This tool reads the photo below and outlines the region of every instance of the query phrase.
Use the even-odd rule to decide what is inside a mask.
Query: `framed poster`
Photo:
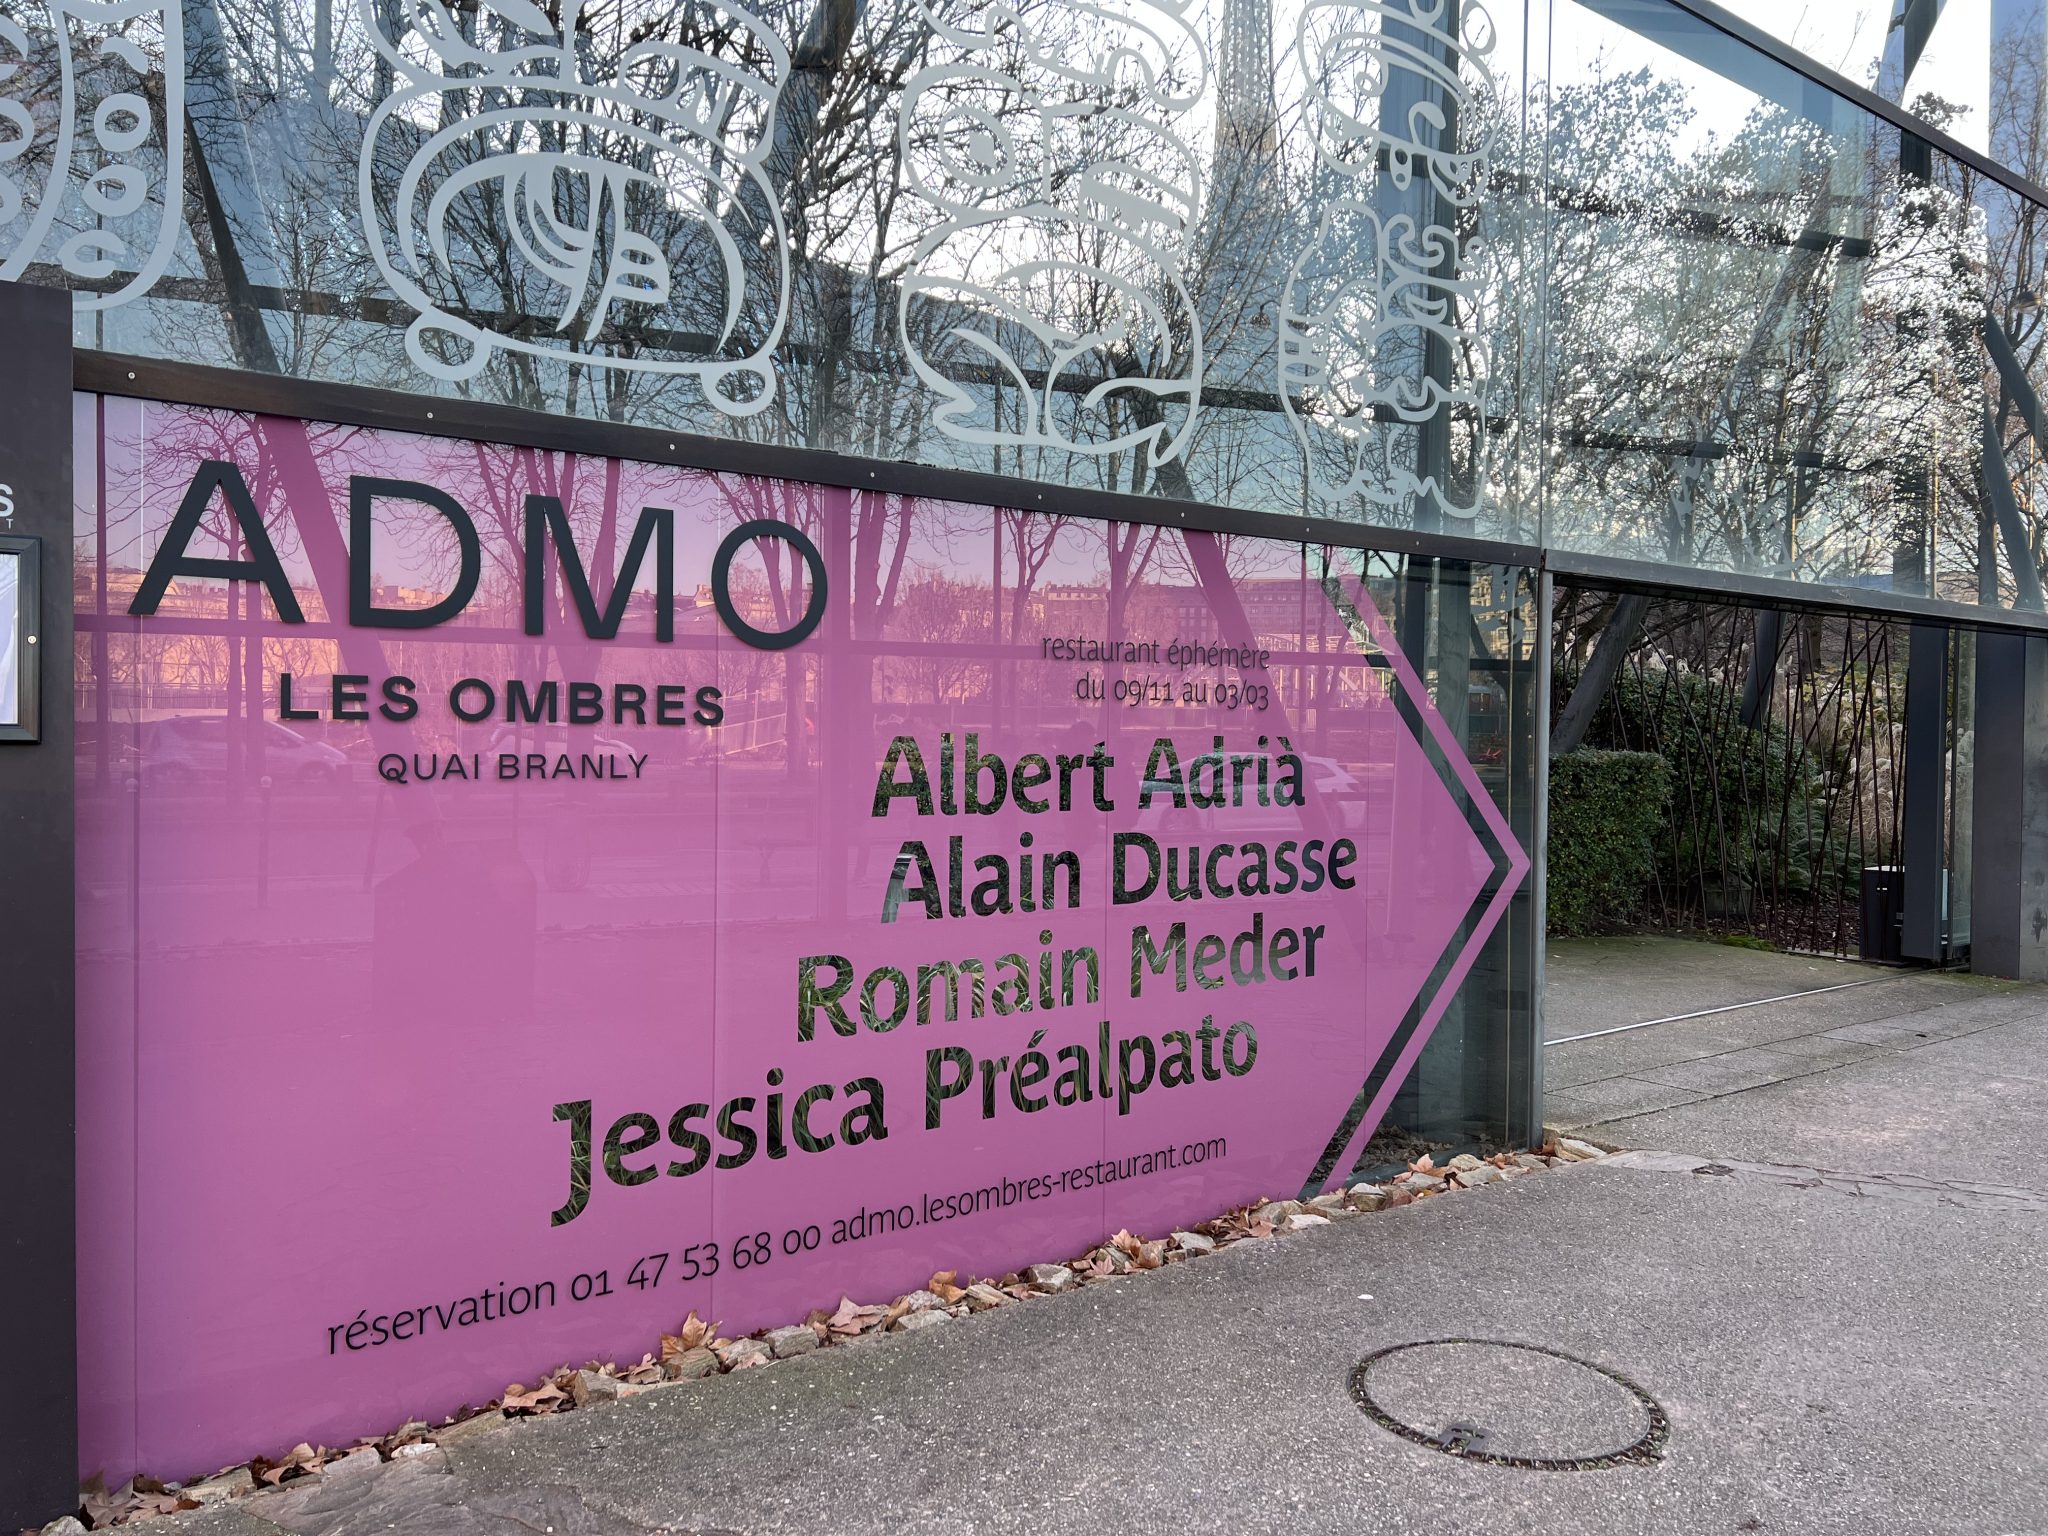
[[[0,742],[36,742],[40,735],[37,656],[40,621],[39,584],[40,539],[31,537],[0,535]]]

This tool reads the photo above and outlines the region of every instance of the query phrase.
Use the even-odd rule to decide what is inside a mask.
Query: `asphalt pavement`
[[[1607,1037],[1666,1043],[1620,1062],[1548,1053],[1577,1087],[1765,1048],[1800,1065],[1779,1075],[1698,1070],[1683,1102],[1574,1123],[1625,1153],[1358,1216],[1084,1289],[545,1419],[509,1423],[397,1461],[365,1464],[155,1524],[165,1533],[642,1536],[653,1533],[1152,1531],[1402,1533],[2048,1533],[2048,1455],[2038,1425],[2048,1394],[2048,1181],[2036,1148],[2048,1097],[2048,991],[1949,977],[1893,977],[1882,983]],[[1581,979],[1638,997],[1633,1010],[1592,996],[1582,1018],[1661,1017],[1658,948],[1554,955],[1552,1019]],[[1807,962],[1748,957],[1698,1009],[1801,990]],[[1461,1340],[1532,1346],[1512,1353],[1468,1343],[1382,1354],[1395,1346]],[[1704,945],[1678,959],[1718,976]]]

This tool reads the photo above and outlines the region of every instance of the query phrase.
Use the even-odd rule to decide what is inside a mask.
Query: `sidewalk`
[[[2005,1073],[1951,1069],[1939,1043],[2042,1014],[2047,993],[2017,984],[1962,974],[1922,972],[1755,951],[1687,940],[1628,938],[1552,944],[1548,961],[1545,1068],[1547,1121],[1620,1146],[1691,1147],[1708,1142],[1733,1156],[1737,1137],[1759,1155],[1802,1155],[1802,1148],[1835,1155],[1848,1143],[1917,1165],[1945,1157],[1945,1122],[1987,1107],[1996,1116]],[[1865,1062],[1885,1064],[1855,1078],[1856,1094],[1830,1089],[1834,1068]],[[1749,1089],[1802,1082],[1814,1090],[1745,1098]],[[1693,1016],[1646,1027],[1629,1026],[1675,1014]],[[2034,1057],[2033,1072],[2048,1072],[2048,1061]]]
[[[1648,1150],[1491,1184],[935,1327],[474,1435],[409,1460],[348,1470],[154,1525],[165,1533],[636,1536],[651,1532],[1033,1532],[1059,1529],[1396,1533],[2048,1532],[2048,1450],[2033,1425],[2048,1394],[2048,1183],[2036,1145],[2048,1099],[2048,993],[1952,977],[1893,977],[1882,983],[1551,1049],[1575,1089],[1625,1079],[1677,1090],[1686,1101],[1593,1123],[1597,1139]],[[1463,1460],[1397,1437],[1365,1415],[1346,1387],[1360,1357],[1394,1343],[1505,1339],[1562,1351],[1628,1377],[1669,1416],[1662,1459],[1579,1471],[1541,1471]],[[1409,1422],[1463,1421],[1501,1450],[1540,1445],[1587,1457],[1635,1433],[1623,1395],[1559,1362],[1420,1352],[1395,1388]],[[1747,1087],[1697,1064],[1764,1048],[1802,1065]],[[1736,980],[1766,998],[1776,983],[1766,965]]]

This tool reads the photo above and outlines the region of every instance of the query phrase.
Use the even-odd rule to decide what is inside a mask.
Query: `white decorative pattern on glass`
[[[1472,241],[1460,234],[1483,195],[1493,127],[1492,23],[1474,0],[1308,0],[1293,49],[1310,94],[1323,207],[1312,240],[1290,267],[1279,319],[1279,381],[1283,408],[1304,451],[1310,485],[1317,496],[1339,501],[1363,495],[1376,515],[1404,521],[1421,511],[1468,518],[1477,514],[1484,495],[1486,343]],[[1464,439],[1463,467],[1453,465],[1453,435]]]
[[[421,313],[406,334],[407,353],[422,370],[445,381],[475,377],[496,353],[696,379],[712,407],[739,416],[762,409],[773,396],[771,357],[788,321],[789,258],[779,197],[764,168],[775,143],[777,101],[790,69],[785,45],[763,21],[728,4],[698,6],[687,42],[643,39],[605,59],[579,21],[582,0],[564,0],[559,27],[533,0],[483,0],[475,7],[407,0],[390,32],[375,0],[361,0],[361,12],[400,83],[371,116],[359,168],[360,207],[378,264],[395,292]]]
[[[165,271],[175,247],[183,185],[185,66],[180,8],[154,0],[46,0],[43,25],[25,26],[18,13],[0,13],[0,279],[17,280],[36,262],[47,262],[88,286],[75,288],[75,307],[85,311],[113,308],[145,293]],[[58,86],[51,111],[51,78]]]
[[[898,127],[903,176],[935,220],[899,289],[899,336],[915,374],[940,398],[934,421],[955,441],[983,445],[1047,447],[1098,455],[1144,447],[1154,465],[1182,455],[1194,427],[1203,373],[1202,329],[1184,277],[1186,248],[1201,214],[1204,163],[1185,122],[1207,88],[1209,64],[1186,7],[1169,0],[1053,0],[1025,6],[994,2],[942,15],[935,0],[922,8],[937,36],[930,63],[905,82]]]

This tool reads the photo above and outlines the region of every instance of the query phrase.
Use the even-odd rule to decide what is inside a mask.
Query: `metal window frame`
[[[1546,571],[1565,581],[1660,594],[1705,595],[1766,606],[1879,613],[2033,633],[2048,632],[2048,613],[1996,609],[1857,586],[1821,584],[1558,549],[1547,545],[1425,531],[1030,481],[1011,476],[608,422],[477,401],[80,350],[74,354],[74,388],[88,393],[646,462],[938,500],[1434,559]]]
[[[1685,13],[1921,141],[2034,203],[2048,207],[2048,189],[1959,141],[1909,111],[1832,70],[1788,44],[1708,0],[1662,0],[1665,4]],[[1695,63],[1711,68],[1709,60],[1693,59]]]
[[[0,533],[0,558],[12,558],[16,565],[18,604],[16,619],[17,720],[10,722],[0,721],[0,743],[38,743],[41,739],[40,663],[42,619],[40,566],[42,557],[41,537]]]
[[[827,450],[761,443],[558,414],[478,401],[80,350],[74,358],[74,388],[90,393],[628,460],[938,500],[1318,545],[1490,564],[1540,565],[1541,550],[1535,545],[1033,481],[1013,476],[902,461],[878,460]]]
[[[1657,562],[1544,547],[1542,567],[1565,582],[1658,596],[1688,596],[1777,608],[1884,615],[1911,620],[1950,622],[1976,628],[2036,633],[2048,631],[2048,614],[1914,596],[1873,587],[1800,581],[1704,568],[1677,567]]]

